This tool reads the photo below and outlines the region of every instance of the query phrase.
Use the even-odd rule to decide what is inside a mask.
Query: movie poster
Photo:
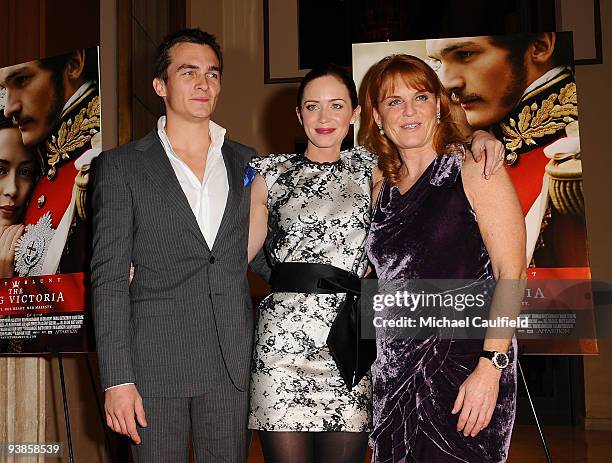
[[[78,50],[62,55],[0,68],[0,353],[82,352],[89,350],[93,337],[85,334],[90,330],[89,289],[90,235],[91,165],[101,150],[101,128],[98,48]]]
[[[588,354],[597,352],[595,334],[586,231],[580,146],[578,100],[573,68],[573,45],[571,32],[543,34],[544,40],[533,54],[525,53],[526,45],[533,38],[524,34],[357,44],[353,44],[353,75],[358,88],[369,67],[385,56],[402,53],[414,55],[426,61],[436,72],[455,104],[453,109],[466,135],[476,129],[489,130],[505,145],[505,166],[517,191],[524,215],[527,234],[526,259],[529,265],[527,286],[522,313],[530,319],[529,328],[519,329],[517,335],[526,353]]]

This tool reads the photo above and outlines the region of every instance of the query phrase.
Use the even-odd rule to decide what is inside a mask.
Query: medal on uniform
[[[15,272],[21,277],[40,274],[46,253],[54,234],[50,212],[46,212],[35,224],[26,225],[25,233],[18,240],[15,247]]]

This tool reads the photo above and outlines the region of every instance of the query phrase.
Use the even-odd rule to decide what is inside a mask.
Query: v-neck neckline
[[[391,189],[395,189],[401,197],[405,197],[420,183],[421,183],[426,176],[432,169],[435,163],[436,163],[437,157],[435,157],[417,179],[406,191],[402,192],[397,185],[391,185]],[[431,177],[431,175],[428,176]]]

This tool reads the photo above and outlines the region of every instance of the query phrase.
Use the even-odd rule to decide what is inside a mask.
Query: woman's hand
[[[497,401],[499,390],[499,380],[501,376],[501,371],[496,368],[490,360],[481,357],[477,366],[460,387],[454,406],[451,412],[453,414],[460,413],[457,424],[457,432],[463,432],[464,436],[469,436],[474,437],[490,423]]]
[[[484,154],[485,162],[483,174],[484,179],[488,179],[490,175],[498,171],[503,165],[505,157],[505,151],[504,146],[501,142],[488,132],[481,130],[476,130],[472,136],[471,149],[473,158],[476,162],[480,162]]]
[[[25,228],[23,224],[17,224],[8,226],[0,227],[0,278],[9,278],[13,276],[14,270],[15,246],[17,241],[21,236]]]

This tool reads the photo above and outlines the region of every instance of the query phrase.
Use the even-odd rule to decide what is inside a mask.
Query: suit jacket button
[[[210,256],[209,258],[209,262],[210,264],[214,264],[215,260],[214,256]]]

